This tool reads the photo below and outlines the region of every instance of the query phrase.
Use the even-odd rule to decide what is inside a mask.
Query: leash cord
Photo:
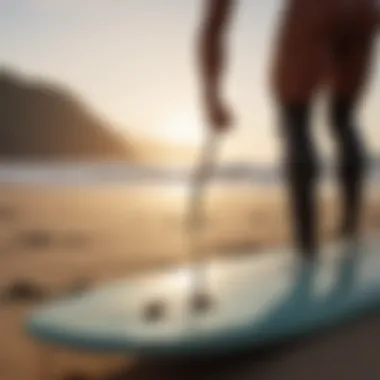
[[[204,228],[205,220],[205,188],[212,176],[216,167],[216,162],[218,137],[216,132],[211,132],[207,137],[201,149],[200,159],[195,168],[192,179],[191,184],[188,233],[189,233],[188,257],[190,261],[195,261],[195,266],[193,272],[193,289],[195,294],[202,294],[206,285],[205,264],[199,263],[199,257],[201,250],[199,243],[201,233]]]

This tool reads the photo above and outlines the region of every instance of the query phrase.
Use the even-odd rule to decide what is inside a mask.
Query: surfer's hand
[[[230,109],[217,97],[208,97],[206,100],[206,115],[209,126],[214,130],[218,132],[222,132],[226,131],[231,127],[232,123],[232,115]]]

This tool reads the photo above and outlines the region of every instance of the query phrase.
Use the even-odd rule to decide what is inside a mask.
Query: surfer
[[[343,209],[341,227],[343,237],[350,240],[356,238],[358,234],[366,166],[366,148],[357,128],[356,115],[365,90],[370,72],[378,19],[376,0],[287,0],[276,39],[273,62],[270,75],[270,85],[279,119],[280,131],[283,142],[284,166],[289,192],[295,242],[302,256],[313,260],[318,252],[317,184],[319,173],[319,161],[310,128],[311,108],[319,90],[324,89],[328,92],[330,130],[335,141],[337,150],[339,182]],[[232,115],[222,95],[222,83],[226,60],[225,36],[238,0],[206,0],[205,5],[205,19],[201,28],[200,49],[200,61],[202,80],[202,93],[206,117],[211,127],[218,132],[227,131],[232,124]]]

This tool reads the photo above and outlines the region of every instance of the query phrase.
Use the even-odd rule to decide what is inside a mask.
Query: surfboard
[[[238,350],[275,343],[314,332],[331,325],[337,324],[374,308],[380,307],[380,239],[376,237],[367,240],[355,248],[337,244],[325,248],[316,264],[308,265],[299,260],[296,254],[284,249],[256,254],[238,255],[234,258],[212,261],[204,267],[205,288],[211,301],[210,306],[196,312],[191,306],[190,298],[193,291],[193,280],[194,268],[190,266],[174,268],[164,271],[121,280],[78,295],[54,301],[33,311],[26,321],[27,332],[34,338],[46,343],[94,352],[155,356],[192,355],[210,355],[234,352]],[[146,310],[159,301],[161,306],[155,318],[147,318]]]

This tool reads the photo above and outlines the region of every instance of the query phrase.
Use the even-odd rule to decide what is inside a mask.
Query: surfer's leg
[[[288,189],[293,228],[294,240],[301,254],[306,258],[314,258],[318,250],[317,233],[317,205],[316,190],[318,170],[318,159],[311,135],[310,114],[311,105],[325,72],[326,54],[326,35],[321,29],[323,22],[320,17],[316,19],[311,11],[302,18],[298,18],[300,11],[290,9],[287,18],[281,28],[274,63],[272,75],[272,86],[279,111],[280,117],[282,143],[284,154],[285,171]]]
[[[360,212],[362,208],[363,188],[365,176],[366,150],[355,121],[356,102],[348,97],[336,95],[331,102],[331,128],[337,144],[339,168],[339,178],[341,186],[341,194],[343,210],[342,231],[343,236],[350,238],[356,236],[359,228]]]
[[[331,130],[337,146],[339,166],[339,174],[343,207],[342,233],[347,237],[355,237],[358,233],[360,221],[360,213],[362,209],[363,187],[365,181],[366,159],[366,149],[356,121],[356,114],[371,71],[375,29],[369,21],[361,24],[356,28],[352,30],[347,40],[338,41],[332,50],[333,56],[332,98],[330,108]]]
[[[283,137],[285,168],[285,172],[288,183],[291,210],[293,219],[293,228],[295,241],[300,252],[305,258],[312,259],[316,255],[317,249],[317,220],[316,183],[318,171],[317,155],[312,141],[310,127],[310,115],[309,104],[307,103],[283,103],[281,106],[281,122],[283,130]]]

